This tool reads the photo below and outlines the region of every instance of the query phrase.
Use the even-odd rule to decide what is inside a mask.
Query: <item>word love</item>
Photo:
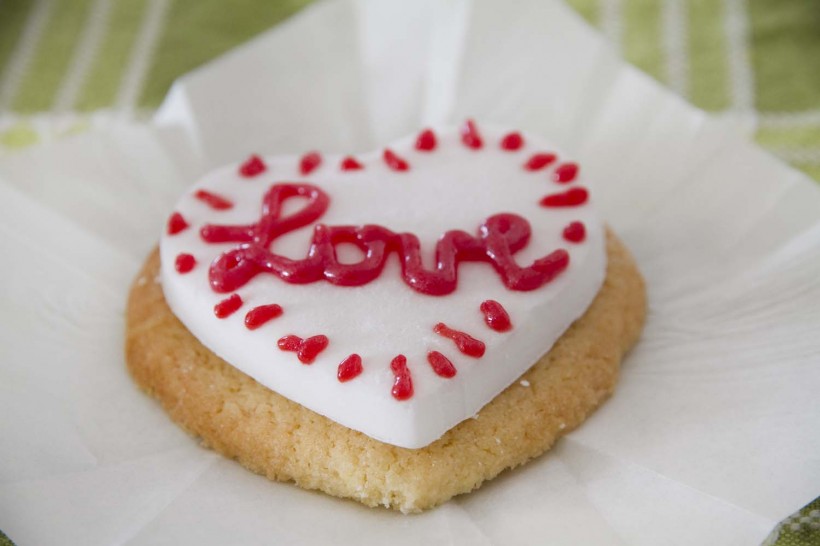
[[[506,213],[490,216],[479,227],[475,236],[459,230],[446,231],[436,244],[434,269],[428,270],[423,267],[419,238],[411,233],[395,233],[380,225],[346,226],[316,225],[306,259],[296,260],[275,254],[269,250],[276,238],[321,219],[330,204],[330,197],[318,187],[304,183],[280,183],[272,186],[263,197],[261,217],[258,222],[248,225],[204,225],[199,234],[208,243],[240,243],[237,247],[220,255],[210,266],[209,277],[211,286],[217,293],[231,292],[243,286],[259,273],[270,273],[289,283],[304,284],[323,280],[339,286],[361,286],[379,277],[389,253],[397,253],[401,263],[403,280],[411,288],[423,294],[439,296],[449,294],[456,289],[458,263],[464,261],[490,263],[508,289],[520,291],[534,290],[549,282],[566,269],[569,263],[569,255],[564,249],[558,249],[525,267],[518,266],[513,255],[526,246],[531,235],[530,223],[518,215]],[[342,243],[355,244],[365,255],[359,263],[341,264],[336,257],[335,246]],[[306,198],[305,206],[292,214],[282,215],[283,204],[293,197]]]

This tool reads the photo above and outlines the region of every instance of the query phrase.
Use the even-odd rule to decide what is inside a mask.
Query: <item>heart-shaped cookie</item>
[[[339,423],[386,443],[409,448],[424,447],[476,412],[530,367],[588,307],[602,284],[607,266],[603,229],[578,166],[562,158],[552,146],[533,135],[468,122],[461,128],[437,128],[394,142],[382,150],[354,156],[308,153],[300,157],[258,157],[209,173],[181,198],[161,239],[162,287],[171,310],[202,343],[235,367],[280,394]]]

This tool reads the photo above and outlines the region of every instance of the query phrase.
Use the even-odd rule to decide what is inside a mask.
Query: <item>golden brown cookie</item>
[[[160,267],[158,251],[150,255],[132,288],[127,309],[126,354],[128,367],[139,386],[160,401],[172,419],[213,449],[272,480],[292,481],[301,487],[357,500],[369,506],[381,505],[407,512],[416,512],[436,506],[461,493],[469,492],[508,468],[516,467],[550,448],[559,436],[577,427],[614,389],[621,359],[639,338],[645,315],[646,301],[642,278],[626,247],[610,232],[607,236],[608,265],[605,282],[588,310],[535,365],[472,418],[465,420],[426,448],[413,450],[386,444],[338,424],[266,388],[233,367],[204,347],[171,312],[156,281]]]

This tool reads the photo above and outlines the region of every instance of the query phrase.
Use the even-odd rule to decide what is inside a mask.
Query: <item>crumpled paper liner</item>
[[[734,129],[697,111],[614,57],[603,41],[558,1],[530,0],[513,3],[473,0],[324,2],[177,82],[152,124],[114,122],[81,136],[0,160],[0,243],[4,255],[0,340],[0,527],[19,544],[404,544],[757,544],[780,519],[820,494],[820,190],[806,178],[745,141]],[[624,363],[621,383],[613,398],[547,455],[429,513],[409,517],[270,482],[202,448],[170,422],[157,405],[138,391],[127,376],[122,356],[124,303],[129,285],[182,189],[210,168],[253,152],[362,151],[431,123],[459,122],[467,116],[541,133],[576,155],[592,180],[605,217],[632,249],[647,279],[651,309],[643,339]]]

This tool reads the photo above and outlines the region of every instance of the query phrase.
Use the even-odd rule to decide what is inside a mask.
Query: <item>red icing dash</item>
[[[568,183],[575,179],[579,170],[579,166],[574,163],[566,163],[557,167],[552,176],[553,181],[560,183]]]
[[[416,141],[415,146],[416,149],[422,151],[431,151],[435,149],[437,145],[437,140],[434,132],[430,129],[426,129],[419,134]]]
[[[453,340],[459,350],[466,355],[476,358],[482,357],[485,351],[485,344],[482,342],[465,333],[449,328],[443,323],[437,323],[434,328],[434,332],[442,336]]]
[[[557,158],[555,154],[549,153],[536,153],[523,165],[526,170],[534,171],[539,170],[554,162]]]
[[[233,207],[233,203],[224,197],[220,195],[204,190],[199,190],[193,195],[198,199],[206,204],[215,210],[226,210]]]
[[[241,307],[243,303],[241,297],[237,294],[232,294],[231,296],[221,301],[214,306],[214,313],[217,318],[223,319],[231,315]]]
[[[185,253],[181,253],[176,257],[175,262],[175,267],[176,271],[182,274],[188,273],[193,269],[196,264],[196,260],[191,254]]]
[[[383,158],[388,167],[396,171],[406,171],[409,169],[409,165],[407,161],[393,152],[393,151],[389,149],[385,149],[383,153]]]
[[[314,170],[319,167],[322,161],[321,155],[317,152],[309,152],[302,157],[300,161],[300,171],[302,175],[307,175]]]
[[[328,338],[323,335],[318,335],[303,339],[294,335],[286,335],[278,340],[277,344],[280,349],[284,351],[297,352],[297,358],[304,364],[311,364],[319,354],[328,346],[329,342]]]
[[[569,223],[564,229],[563,234],[564,239],[570,242],[579,243],[584,241],[586,234],[585,225],[580,222],[577,221]]]
[[[339,364],[337,372],[337,379],[341,382],[346,382],[360,375],[363,370],[361,357],[357,354],[351,354]]]
[[[189,225],[182,215],[178,212],[174,212],[169,218],[167,226],[167,233],[170,235],[174,235],[188,228]]]
[[[437,351],[432,351],[427,354],[428,361],[436,374],[445,378],[451,378],[456,375],[457,371],[451,361],[441,353]]]
[[[498,332],[504,332],[508,331],[512,328],[512,324],[509,315],[502,305],[498,302],[493,300],[486,300],[480,304],[480,309],[484,316],[486,324],[492,329]]]
[[[340,165],[341,170],[345,171],[354,170],[360,170],[364,168],[363,164],[358,161],[352,156],[346,156],[342,161]]]
[[[470,148],[475,149],[480,149],[483,145],[483,141],[473,120],[469,119],[462,127],[461,132],[461,138],[463,143]]]
[[[260,327],[269,321],[282,315],[283,314],[283,310],[281,306],[277,304],[269,304],[255,307],[246,314],[244,322],[246,327],[250,330],[254,330]]]
[[[582,187],[573,187],[564,192],[548,195],[541,199],[539,203],[544,207],[568,207],[582,205],[588,200],[588,191]]]
[[[524,142],[522,137],[520,133],[516,132],[512,132],[503,137],[500,145],[502,149],[509,151],[514,151],[518,150],[522,147]]]
[[[255,176],[265,171],[267,168],[265,164],[259,156],[254,154],[252,155],[240,166],[239,171],[240,175],[247,178]]]
[[[411,375],[406,363],[406,357],[403,355],[397,355],[392,361],[390,365],[392,371],[394,375],[394,383],[391,392],[392,396],[399,401],[403,401],[412,397],[413,393],[413,385]]]

